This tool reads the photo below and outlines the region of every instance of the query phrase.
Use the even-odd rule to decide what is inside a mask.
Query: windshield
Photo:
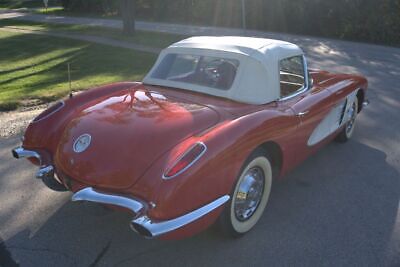
[[[234,59],[230,59],[214,57],[185,54],[167,54],[162,60],[152,73],[150,77],[157,79],[167,80],[193,84],[224,90],[230,89],[236,76],[237,69],[239,65],[239,61]]]

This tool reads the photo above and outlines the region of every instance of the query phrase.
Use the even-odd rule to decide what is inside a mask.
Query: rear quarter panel
[[[223,195],[230,194],[243,165],[248,156],[261,144],[267,141],[273,141],[280,145],[283,150],[289,147],[291,137],[297,126],[297,119],[293,117],[291,109],[282,107],[279,109],[275,106],[228,121],[222,122],[211,130],[188,141],[189,144],[199,140],[205,143],[208,149],[204,156],[185,172],[174,178],[167,180],[161,178],[163,173],[168,167],[171,155],[175,158],[174,152],[167,153],[153,164],[145,174],[130,190],[132,195],[139,195],[156,204],[155,208],[149,211],[151,218],[162,220],[170,219],[189,212],[210,202]]]

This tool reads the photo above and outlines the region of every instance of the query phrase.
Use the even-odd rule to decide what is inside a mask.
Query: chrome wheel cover
[[[349,121],[347,122],[346,129],[346,134],[347,136],[351,136],[354,126],[357,114],[357,110],[356,112],[357,106],[355,102],[354,102],[351,107],[348,111],[348,113]]]
[[[262,198],[264,189],[265,178],[263,170],[259,167],[253,167],[246,172],[244,177],[239,186],[239,189],[234,197],[234,211],[236,219],[243,222],[249,219],[254,213],[258,207]]]

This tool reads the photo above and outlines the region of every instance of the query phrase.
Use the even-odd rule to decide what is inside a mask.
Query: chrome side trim
[[[225,195],[198,209],[177,218],[165,221],[157,222],[152,221],[149,217],[145,216],[140,217],[131,221],[131,227],[134,231],[139,233],[143,235],[148,238],[151,238],[159,236],[175,230],[191,223],[199,219],[222,205],[227,202],[231,198],[227,195]]]
[[[197,142],[188,149],[180,156],[178,158],[171,166],[167,168],[167,170],[163,173],[162,178],[166,180],[171,179],[179,175],[184,172],[192,166],[205,154],[207,150],[207,146],[202,142]],[[170,169],[176,165],[182,158],[194,148],[198,143],[200,145],[205,148],[204,149],[193,161],[184,168],[172,176],[165,176],[165,173],[168,173]]]
[[[126,208],[132,211],[136,214],[140,213],[144,209],[144,205],[140,202],[136,200],[126,197],[117,195],[102,193],[96,191],[91,187],[87,187],[75,193],[72,197],[72,201],[87,201],[114,205]]]
[[[31,157],[38,159],[40,164],[41,164],[41,159],[40,155],[36,152],[31,150],[27,150],[21,147],[18,147],[12,150],[12,155],[13,153],[14,158],[18,159],[23,158],[33,158]]]

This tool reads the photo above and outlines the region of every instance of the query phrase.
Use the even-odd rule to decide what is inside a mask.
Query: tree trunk
[[[133,35],[135,32],[135,1],[131,0],[120,0],[120,10],[123,23],[123,32],[128,35]]]

